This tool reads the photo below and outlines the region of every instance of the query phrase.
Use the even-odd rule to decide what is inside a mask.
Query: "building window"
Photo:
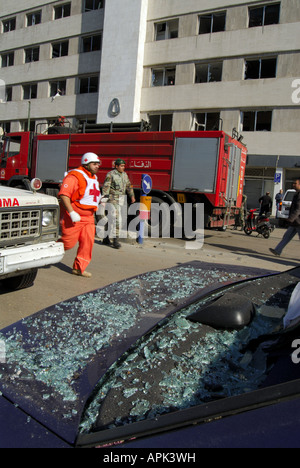
[[[3,20],[2,25],[3,23],[3,30],[4,34],[6,32],[12,31],[16,29],[16,18],[10,18],[12,19]]]
[[[5,101],[7,102],[11,102],[12,100],[12,86],[6,86],[5,93]]]
[[[101,50],[101,47],[102,39],[101,35],[95,35],[93,36],[83,37],[82,40],[82,47],[81,49],[83,53],[88,52]]]
[[[220,113],[218,112],[208,112],[204,113],[198,113],[194,114],[195,130],[203,131],[205,130],[209,131],[210,130],[219,130],[220,124]]]
[[[88,77],[80,78],[79,83],[79,94],[91,93],[95,93],[98,92],[98,76],[90,76],[92,77]]]
[[[276,77],[276,73],[277,59],[275,58],[270,58],[266,59],[245,60],[245,80],[250,79],[257,79],[272,78]]]
[[[10,133],[11,123],[9,122],[0,122],[0,126],[3,130],[6,133]]]
[[[156,41],[176,38],[178,37],[178,29],[179,19],[174,19],[176,20],[172,20],[160,23],[156,23],[155,26],[155,39]]]
[[[152,72],[152,85],[153,87],[160,86],[168,86],[175,85],[175,80],[176,66],[171,68],[153,69]]]
[[[36,48],[31,48],[25,49],[25,63],[27,63],[39,61],[39,47],[34,47]]]
[[[27,19],[27,27],[42,23],[41,22],[41,11],[37,11],[39,12],[34,12],[29,14],[28,13],[26,17]]]
[[[54,18],[55,20],[67,17],[69,17],[71,13],[71,3],[66,3],[66,4],[55,7],[54,8]]]
[[[52,45],[52,58],[62,57],[63,56],[67,56],[68,54],[68,41],[65,41],[53,44]]]
[[[218,32],[225,31],[226,13],[227,12],[219,12],[217,13],[213,13],[199,16],[199,34],[206,34]]]
[[[251,27],[264,26],[274,24],[279,24],[280,10],[280,4],[278,3],[276,4],[271,4],[260,7],[249,8],[249,28]]]
[[[206,64],[196,64],[195,67],[195,83],[201,83],[212,82],[221,81],[222,79],[222,62],[214,62],[216,63]]]
[[[172,131],[173,114],[160,114],[158,115],[149,115],[149,120],[151,131]]]
[[[62,80],[60,81],[56,81],[50,82],[50,97],[53,97],[59,94],[61,96],[66,94],[66,80]]]
[[[37,84],[30,84],[26,85],[23,85],[23,98],[24,100],[31,99],[36,99],[37,97]]]
[[[36,130],[36,121],[32,119],[30,119],[29,126],[28,128],[28,119],[24,120],[26,121],[20,121],[21,129],[23,131],[28,131],[35,132]]]
[[[84,11],[86,12],[99,9],[104,8],[104,0],[85,0],[85,4]]]
[[[1,65],[3,68],[6,67],[13,66],[14,64],[14,52],[12,52],[10,53],[2,54],[1,57]]]
[[[242,131],[271,131],[272,117],[272,111],[247,111],[242,113]]]
[[[4,85],[0,87],[0,103],[12,102],[12,86],[6,86]],[[1,124],[0,126],[1,128]]]

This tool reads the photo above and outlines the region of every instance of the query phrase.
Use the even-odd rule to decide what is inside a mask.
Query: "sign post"
[[[151,177],[147,174],[143,174],[142,177],[141,185],[140,208],[140,215],[139,213],[140,221],[139,232],[138,243],[143,245],[144,233],[144,224],[146,219],[150,219],[151,203],[151,197],[148,196],[152,188],[152,181]]]

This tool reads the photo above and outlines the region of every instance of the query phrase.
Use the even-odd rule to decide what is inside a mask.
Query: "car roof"
[[[116,362],[138,339],[148,333],[161,321],[183,307],[219,287],[269,273],[259,269],[222,265],[214,265],[197,262],[193,262],[172,268],[149,273],[125,280],[62,302],[39,312],[2,330],[0,336],[7,346],[8,361],[0,365],[0,390],[5,397],[36,420],[68,442],[75,443],[83,410],[97,383],[106,373],[112,364]]]

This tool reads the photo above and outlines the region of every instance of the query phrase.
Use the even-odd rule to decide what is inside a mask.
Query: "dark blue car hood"
[[[75,444],[82,412],[96,384],[104,375],[112,364],[142,336],[153,329],[158,322],[185,306],[217,288],[268,273],[262,270],[230,266],[206,264],[201,262],[192,262],[168,269],[144,274],[82,295],[52,306],[6,328],[0,331],[0,341],[5,344],[6,362],[0,364],[0,389],[2,396],[24,411],[29,416],[70,444]],[[6,424],[2,417],[1,424]]]

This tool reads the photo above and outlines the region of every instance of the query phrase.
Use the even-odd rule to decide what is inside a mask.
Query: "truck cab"
[[[24,190],[0,185],[0,280],[6,289],[14,290],[24,288],[32,285],[37,275],[38,268],[53,264],[61,261],[64,255],[64,249],[63,244],[57,241],[59,233],[59,206],[57,198],[33,191]]]
[[[24,180],[29,181],[26,188],[30,189],[30,171],[31,157],[30,152],[31,148],[32,136],[30,132],[17,132],[2,136],[2,140],[0,158],[0,183],[17,187],[24,188]]]

